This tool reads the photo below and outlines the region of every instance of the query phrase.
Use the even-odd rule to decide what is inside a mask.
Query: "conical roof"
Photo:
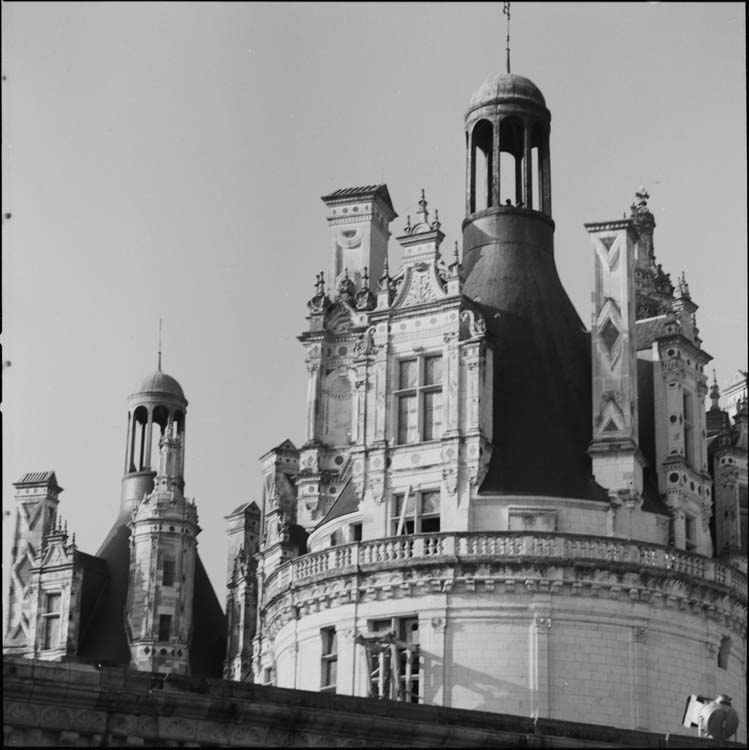
[[[539,494],[564,497],[605,498],[605,493],[592,480],[591,462],[586,452],[592,437],[590,346],[589,335],[561,284],[554,261],[551,234],[547,246],[525,242],[522,227],[518,224],[499,239],[474,247],[465,255],[467,275],[463,293],[476,302],[487,322],[487,333],[494,352],[493,425],[493,451],[488,471],[479,491],[513,494]],[[504,222],[524,222],[521,211],[517,216],[500,218]]]

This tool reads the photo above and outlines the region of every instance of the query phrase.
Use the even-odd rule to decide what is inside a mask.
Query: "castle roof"
[[[25,474],[14,483],[14,486],[33,484],[52,485],[54,486],[59,490],[63,489],[58,484],[54,470],[46,470],[48,471],[33,472],[29,472]]]
[[[355,187],[341,188],[321,197],[325,203],[349,201],[380,197],[392,213],[391,219],[398,216],[393,207],[387,186],[383,184],[373,185]]]
[[[170,395],[186,402],[182,388],[176,379],[159,369],[143,377],[137,386],[132,395],[149,394],[153,393]]]
[[[469,111],[484,105],[511,101],[528,102],[545,108],[546,104],[543,95],[538,87],[526,77],[511,73],[498,73],[487,78],[474,93],[470,100]]]
[[[130,531],[127,525],[130,517],[129,510],[121,513],[96,555],[106,566],[108,577],[103,593],[82,632],[78,653],[80,657],[107,664],[127,666],[132,661],[125,628],[125,608],[127,597],[130,563]],[[192,674],[207,677],[221,677],[225,643],[225,617],[200,558],[196,555],[193,601],[192,645],[190,651],[190,669]]]

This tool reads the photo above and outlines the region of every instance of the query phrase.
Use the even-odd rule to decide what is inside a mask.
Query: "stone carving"
[[[370,477],[367,486],[367,495],[368,499],[373,501],[378,504],[382,503],[384,492],[384,476],[380,475]]]
[[[354,347],[355,354],[361,357],[374,354],[377,350],[377,347],[374,342],[375,327],[371,326],[362,334],[358,338]]]
[[[419,264],[412,269],[409,279],[408,289],[402,302],[402,306],[408,306],[428,302],[435,301],[437,297],[432,281],[426,271],[426,264]]]
[[[325,321],[325,328],[332,333],[344,333],[350,330],[352,326],[351,315],[349,311],[344,304],[340,303],[332,307]]]
[[[462,323],[466,325],[468,336],[472,338],[485,336],[486,331],[486,322],[481,314],[470,309],[466,309],[461,312],[460,317]]]

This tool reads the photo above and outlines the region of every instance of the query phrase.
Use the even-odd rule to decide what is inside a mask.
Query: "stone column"
[[[531,142],[531,123],[525,120],[523,123],[524,130],[523,135],[523,205],[527,208],[538,208],[532,205],[532,182],[533,178],[532,173]]]
[[[306,440],[306,443],[315,439],[317,435],[317,417],[319,394],[319,386],[320,380],[319,375],[320,367],[320,363],[315,361],[307,361],[308,378],[307,399]]]
[[[650,704],[648,686],[648,663],[647,628],[643,626],[632,626],[631,631],[631,645],[630,657],[631,669],[631,689],[632,723],[633,729],[647,730],[649,726],[649,708]]]
[[[549,688],[549,659],[550,651],[549,644],[552,621],[550,616],[536,614],[530,628],[530,654],[529,685],[531,708],[531,715],[535,717],[549,717],[550,713]]]

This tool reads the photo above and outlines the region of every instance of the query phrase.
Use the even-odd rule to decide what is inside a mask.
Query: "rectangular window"
[[[370,621],[368,626],[369,634],[358,638],[358,642],[365,650],[370,676],[370,697],[382,698],[418,703],[420,687],[419,678],[420,661],[419,656],[419,626],[417,617],[402,617]]]
[[[352,524],[350,528],[351,530],[351,540],[355,542],[361,541],[362,539],[363,525],[360,523],[356,524]]]
[[[684,453],[686,462],[690,465],[694,465],[694,457],[693,450],[694,446],[693,437],[693,422],[692,393],[685,389],[683,393],[683,421],[684,443]]]
[[[262,684],[266,686],[273,686],[273,674],[272,667],[265,667],[263,673],[263,680]]]
[[[397,427],[396,432],[396,440],[399,445],[435,440],[441,437],[443,429],[443,415],[442,390],[443,364],[441,355],[429,355],[398,361],[397,389],[395,395],[397,405],[396,412]]]
[[[697,548],[696,531],[696,518],[685,514],[685,547],[686,551],[693,551]]]
[[[171,622],[172,618],[171,615],[165,615],[161,614],[159,618],[158,641],[168,641],[170,637],[171,633]]]
[[[43,616],[43,647],[45,650],[59,647],[60,643],[61,593],[51,593],[46,595],[45,604],[45,608]]]
[[[335,628],[322,628],[321,633],[322,648],[321,657],[321,692],[336,692],[337,672],[337,634]]]
[[[405,495],[397,494],[393,498],[392,534],[436,533],[440,532],[440,490],[411,492],[406,503],[405,512],[403,507]]]
[[[173,560],[167,559],[163,561],[163,568],[162,585],[167,586],[174,586],[175,570],[175,561]]]

